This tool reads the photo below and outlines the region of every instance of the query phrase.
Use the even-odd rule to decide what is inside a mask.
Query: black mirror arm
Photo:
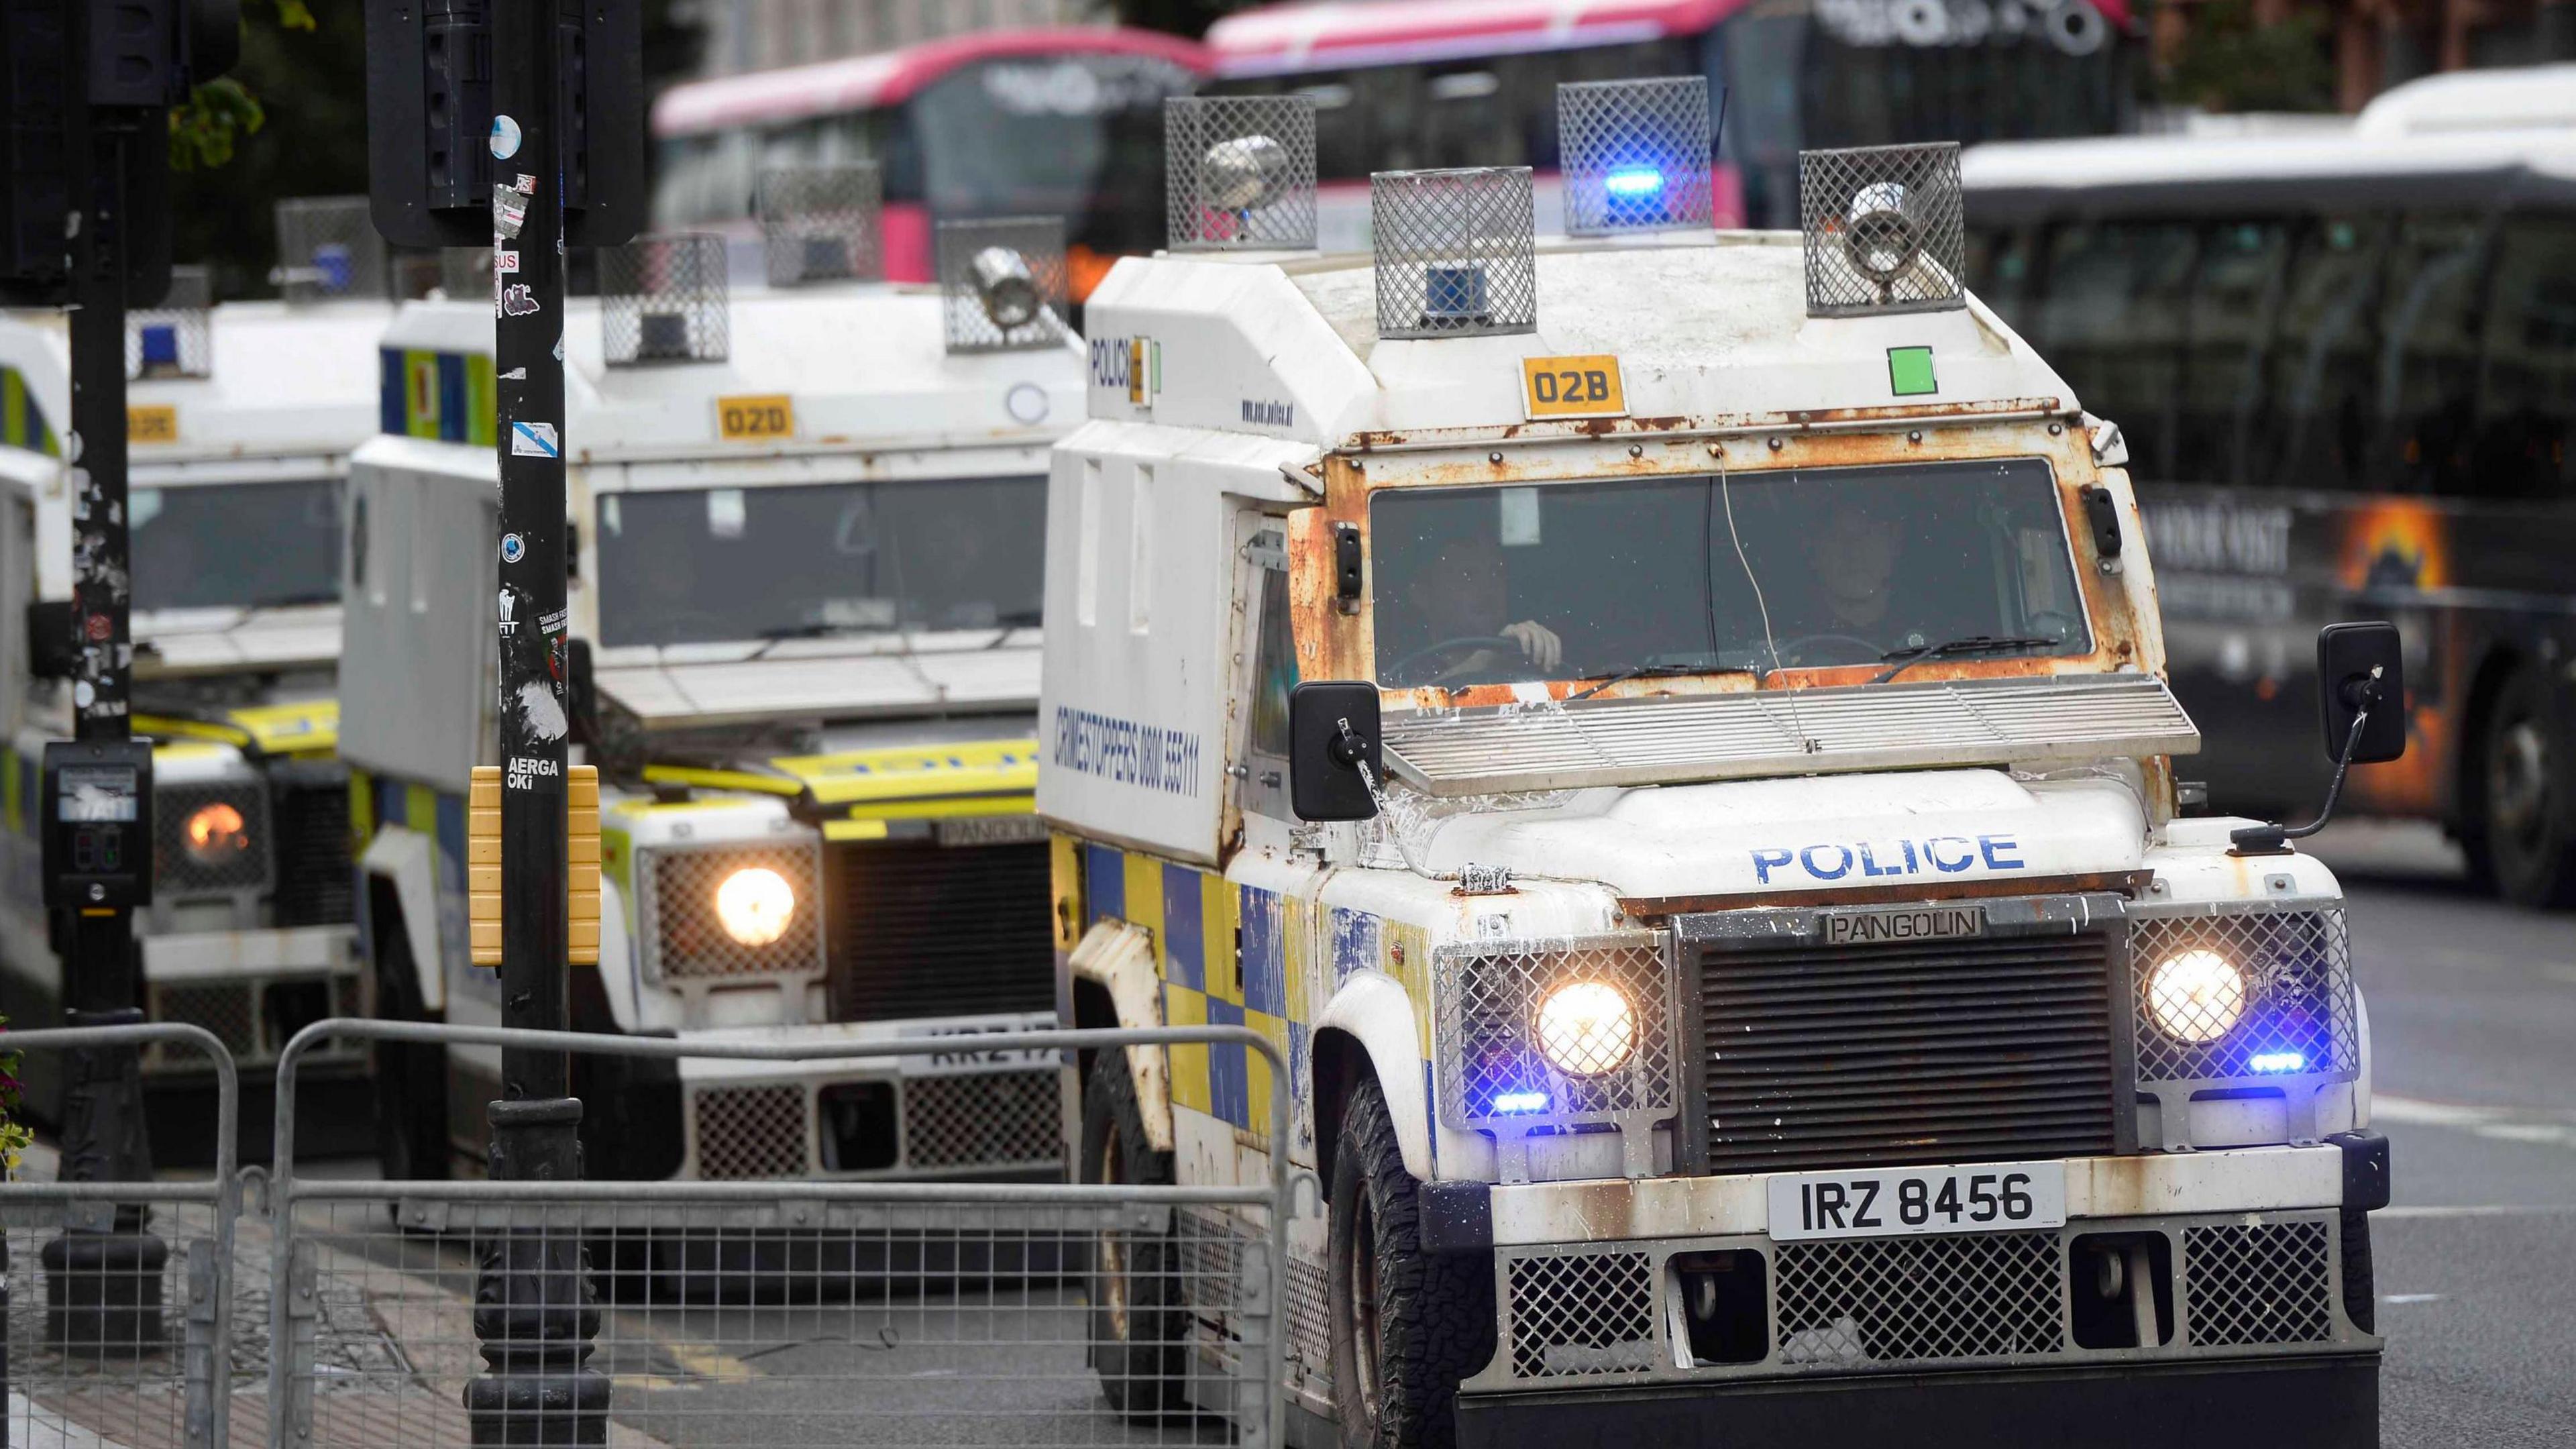
[[[2318,833],[2333,816],[2346,775],[2381,691],[2379,672],[2375,668],[2369,677],[2353,679],[2343,687],[2347,702],[2355,706],[2355,712],[2319,815],[2307,825],[2297,827],[2269,824],[2246,827],[2231,832],[2231,854],[2242,856],[2286,853],[2288,841],[2307,838]]]
[[[1383,796],[1379,784],[1368,763],[1367,742],[1358,735],[1347,716],[1336,719],[1337,734],[1331,750],[1336,761],[1357,771],[1374,799]]]

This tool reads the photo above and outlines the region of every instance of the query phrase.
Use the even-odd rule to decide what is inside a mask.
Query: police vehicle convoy
[[[2386,1203],[2386,1141],[2370,1131],[2369,1043],[2337,880],[2284,826],[2179,811],[2172,762],[2200,740],[2168,687],[2154,581],[2117,430],[1961,285],[1957,150],[1939,145],[1805,154],[1802,233],[1717,234],[1689,207],[1594,211],[1582,238],[1532,240],[1528,173],[1504,169],[1375,176],[1372,256],[1175,247],[1117,267],[1090,299],[1090,419],[1057,447],[1050,485],[1038,808],[1053,832],[1060,972],[1081,1026],[1248,1024],[1279,1046],[1287,1081],[1234,1047],[1099,1052],[1079,1065],[1081,1179],[1255,1185],[1276,1151],[1319,1176],[1324,1210],[1290,1223],[1284,1312],[1294,1436],[1359,1444],[2006,1442],[2042,1434],[2091,1445],[2165,1445],[2219,1428],[2267,1446],[2375,1444],[2378,1371],[2367,1213]],[[1095,1363],[1109,1401],[1140,1417],[1212,1400],[1255,1308],[1162,1271],[1262,1228],[1212,1212],[1183,1214],[1170,1239],[1104,1241],[1094,1261]],[[2403,749],[2394,630],[2363,624],[2320,638],[2325,747],[2356,770]],[[1227,236],[1296,201],[1294,164],[1247,172],[1297,126],[1174,157],[1238,206]],[[1708,164],[1705,121],[1689,144],[1625,133],[1587,151],[1669,181]],[[1270,1138],[1276,1092],[1292,1097],[1290,1139]]]
[[[354,940],[346,774],[336,757],[341,492],[351,449],[376,429],[375,344],[393,314],[385,257],[359,197],[280,202],[282,300],[209,303],[204,271],[180,268],[163,306],[131,312],[128,327],[133,733],[153,741],[153,901],[138,914],[144,1007],[150,1018],[209,1029],[244,1068],[244,1150],[267,1151],[265,1063],[301,1025],[368,1006]],[[69,604],[75,550],[83,546],[63,456],[69,404],[69,343],[59,315],[20,313],[0,321],[0,458],[29,488],[0,561],[0,590],[35,605],[5,679],[9,740],[5,887],[0,885],[0,1003],[22,1025],[55,1020],[64,996],[40,891],[36,779],[45,739],[70,736],[79,630]],[[143,1055],[147,1108],[160,1158],[178,1162],[210,1151],[215,1117],[209,1065],[190,1051],[154,1048]],[[315,1059],[316,1104],[328,1101],[330,1080],[364,1070],[364,1053],[343,1047]],[[364,1142],[364,1115],[323,1110],[312,1118],[322,1144]],[[52,1113],[50,1060],[29,1059],[38,1112]]]
[[[1031,807],[1045,447],[1080,415],[1080,352],[1060,319],[1060,246],[1042,225],[990,223],[942,239],[961,247],[948,289],[869,282],[873,208],[766,213],[776,285],[726,296],[720,238],[650,238],[602,256],[602,296],[573,301],[564,327],[569,412],[564,437],[513,437],[511,447],[565,449],[573,541],[569,618],[539,618],[493,586],[496,559],[524,546],[498,530],[492,387],[493,304],[479,300],[407,305],[384,340],[388,426],[354,461],[347,556],[351,657],[342,677],[343,748],[356,774],[362,910],[381,1016],[498,1025],[498,974],[471,960],[466,819],[472,771],[491,757],[497,649],[535,633],[570,683],[573,758],[599,770],[602,886],[595,959],[572,967],[575,1028],[715,1042],[920,1039],[918,1054],[843,1063],[643,1062],[575,1056],[589,1176],[615,1179],[1054,1172],[1060,1111],[1053,1063],[977,1050],[959,1038],[1055,1021],[1045,919],[1046,850]],[[499,1093],[497,1050],[379,1047],[386,1171],[425,1177],[482,1152],[483,1104]],[[767,195],[811,182],[830,193],[829,176],[780,172]]]

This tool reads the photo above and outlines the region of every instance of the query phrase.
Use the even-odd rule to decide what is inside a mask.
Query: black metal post
[[[91,165],[77,195],[86,201],[72,226],[71,433],[74,620],[81,652],[73,689],[76,739],[117,741],[129,739],[130,592],[127,504],[126,287],[130,220],[125,210],[126,147],[165,142],[94,112],[79,126]],[[122,1204],[105,1231],[67,1231],[43,1247],[49,1335],[66,1352],[130,1355],[160,1348],[166,1243],[146,1231],[142,1205]],[[137,1052],[131,1046],[79,1049],[67,1055],[62,1113],[62,1177],[68,1181],[148,1181],[152,1175]],[[80,1027],[141,1022],[139,952],[129,907],[86,906],[60,912],[54,934],[60,956],[66,1023]],[[76,46],[90,42],[76,25]]]
[[[502,1025],[559,1031],[568,1027],[566,606],[563,337],[565,285],[562,246],[565,180],[558,137],[559,0],[494,0],[492,15],[493,101],[492,156],[500,520],[499,752],[502,762]],[[468,1382],[465,1395],[475,1445],[604,1444],[610,1381],[587,1367],[598,1323],[579,1235],[504,1231],[481,1243],[474,1323],[488,1371]],[[578,1179],[580,1102],[570,1095],[567,1057],[560,1051],[503,1050],[503,1099],[489,1105],[493,1179]]]

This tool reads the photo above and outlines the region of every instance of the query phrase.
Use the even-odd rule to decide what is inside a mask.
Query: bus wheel
[[[382,1175],[388,1180],[444,1180],[449,1174],[444,1050],[439,1045],[379,1041],[373,1044],[378,1150]],[[381,1020],[427,1022],[410,951],[399,918],[381,919],[376,932],[376,1011]]]
[[[2551,729],[2543,674],[2524,668],[2507,680],[2493,702],[2482,743],[2478,833],[2472,859],[2504,898],[2527,907],[2555,907],[2576,904],[2576,823],[2567,808],[2566,750]]]
[[[1179,1284],[1180,1262],[1172,1237],[1134,1232],[1102,1232],[1092,1240],[1089,1279],[1091,1359],[1110,1406],[1139,1422],[1158,1422],[1166,1412],[1185,1410],[1182,1382],[1187,1306]],[[1171,1154],[1150,1148],[1123,1049],[1097,1052],[1083,1093],[1080,1174],[1082,1182],[1165,1186],[1173,1181]]]
[[[1455,1442],[1455,1397],[1460,1380],[1486,1365],[1496,1345],[1492,1258],[1484,1254],[1431,1256],[1422,1249],[1418,1228],[1418,1184],[1404,1169],[1399,1142],[1376,1081],[1362,1080],[1350,1096],[1332,1168],[1328,1236],[1328,1301],[1331,1335],[1331,1378],[1341,1441],[1349,1449],[1446,1449]]]

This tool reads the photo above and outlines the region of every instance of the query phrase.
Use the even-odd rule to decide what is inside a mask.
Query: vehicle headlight
[[[2158,1029],[2174,1041],[2197,1044],[2214,1041],[2231,1032],[2245,1015],[2247,983],[2241,970],[2214,950],[2196,948],[2184,950],[2159,962],[2150,973],[2145,994],[2148,1013]]]
[[[745,867],[734,871],[721,882],[716,893],[716,912],[721,926],[732,939],[745,946],[764,946],[781,939],[792,923],[796,908],[795,890],[779,872],[766,867]]]
[[[1615,1070],[1631,1060],[1638,1044],[1639,1026],[1632,1002],[1620,988],[1600,981],[1576,981],[1554,987],[1541,1000],[1535,1016],[1537,1044],[1542,1055],[1556,1070],[1575,1077],[1595,1077]]]
[[[251,838],[244,815],[235,804],[218,800],[201,806],[189,815],[184,825],[184,844],[189,857],[198,864],[210,867],[221,866],[241,857],[251,848]]]

